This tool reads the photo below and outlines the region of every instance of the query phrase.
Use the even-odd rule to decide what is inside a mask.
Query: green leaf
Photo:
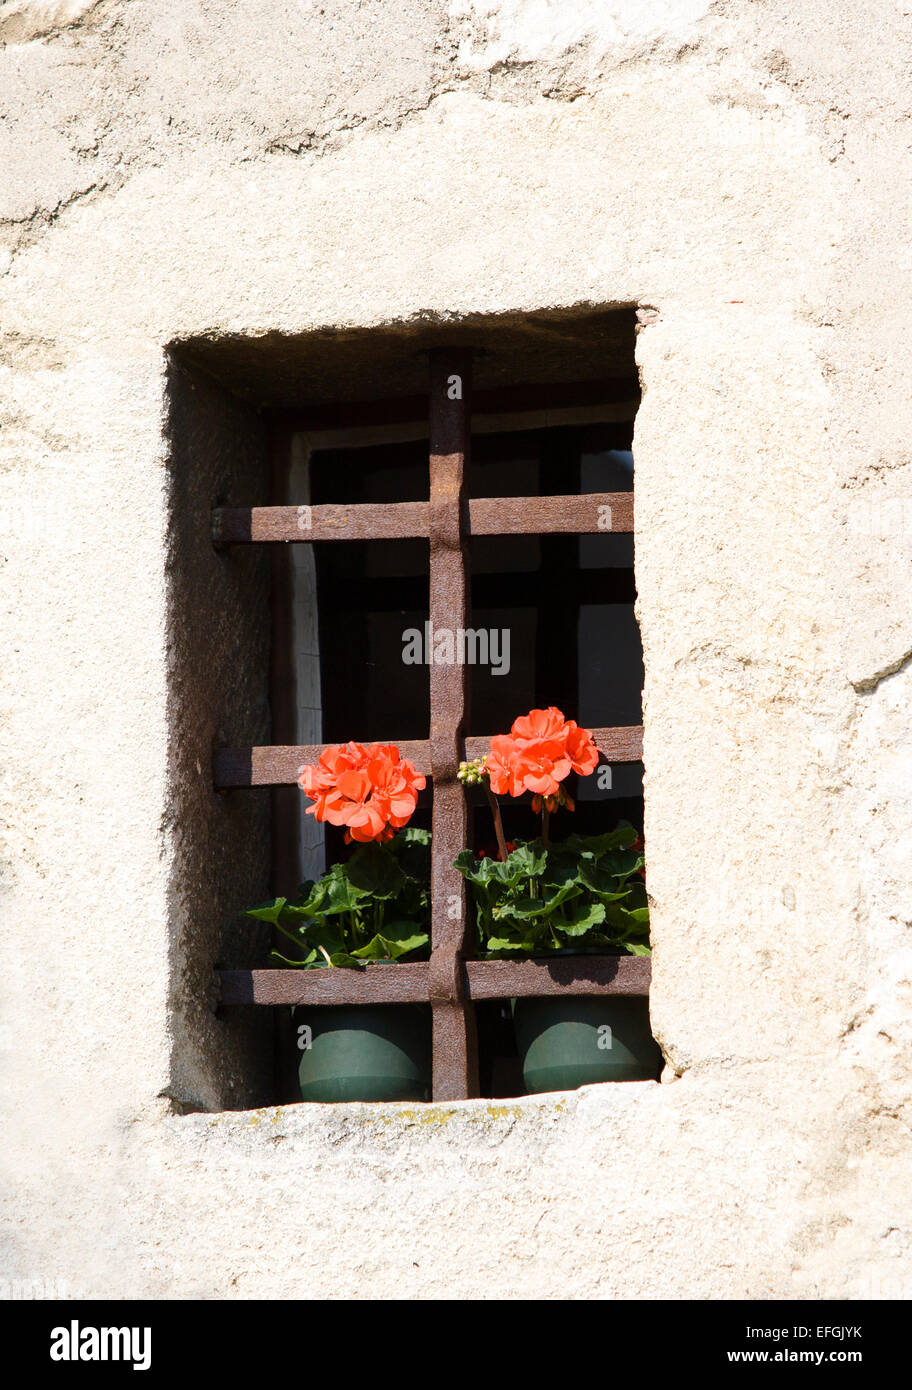
[[[548,918],[554,915],[558,907],[566,901],[578,895],[579,889],[576,883],[571,882],[564,885],[551,895],[545,898],[537,898],[525,897],[516,900],[512,905],[512,911],[517,917],[533,920],[537,918]]]
[[[507,858],[502,867],[504,878],[512,882],[522,878],[536,878],[544,872],[548,856],[538,841],[519,845]]]
[[[545,872],[542,877],[542,881],[548,885],[561,886],[568,884],[582,884],[582,862],[578,856],[550,852]]]
[[[571,937],[578,937],[583,935],[592,928],[604,922],[606,914],[605,906],[601,902],[588,905],[582,904],[554,924],[559,931]]]
[[[606,920],[625,934],[641,935],[648,930],[649,914],[648,908],[638,908],[630,911],[622,904],[615,903],[606,908]]]
[[[395,856],[382,845],[373,842],[359,847],[347,865],[349,882],[360,895],[367,895],[373,898],[385,900],[392,898],[399,892],[405,881],[405,875]]]
[[[278,924],[279,919],[286,904],[286,898],[276,898],[270,902],[247,910],[244,914],[253,918],[269,922],[274,925]]]
[[[393,938],[385,935],[377,934],[364,946],[352,952],[352,955],[360,960],[369,959],[389,959],[394,960],[427,944],[429,940],[427,933],[413,933],[413,935]]]
[[[471,852],[467,850],[460,853],[453,862],[455,867],[460,871],[469,882],[482,886],[486,885],[493,881],[504,881],[508,873],[506,866],[495,859],[487,857],[477,862]]]
[[[322,879],[313,885],[304,903],[294,905],[294,915],[309,918],[317,918],[329,911],[352,910],[348,901],[351,891],[347,878],[344,865],[335,865]]]
[[[325,965],[325,961],[322,957],[315,959],[319,953],[312,951],[306,958],[293,960],[286,957],[274,949],[270,953],[270,961],[278,962],[286,966],[298,968],[310,968],[316,965]]]
[[[416,827],[409,827],[399,832],[385,846],[397,859],[408,879],[415,880],[420,886],[430,881],[430,850],[431,836],[430,832]]]
[[[325,884],[325,891],[318,905],[319,914],[327,916],[359,912],[363,903],[368,895],[343,876],[334,876]]]
[[[390,848],[397,850],[404,845],[416,845],[429,846],[431,842],[431,832],[422,828],[409,826],[397,832],[391,841],[387,842]]]
[[[354,958],[352,954],[344,952],[338,952],[331,955],[329,963],[331,967],[348,968],[363,968],[360,961]]]

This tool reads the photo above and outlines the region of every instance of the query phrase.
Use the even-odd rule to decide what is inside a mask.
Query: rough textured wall
[[[325,1291],[478,1294],[908,1295],[910,1288],[910,803],[909,436],[912,359],[900,336],[909,294],[907,144],[911,20],[893,0],[811,3],[489,0],[232,4],[6,0],[0,7],[0,365],[0,516],[3,522],[3,1011],[10,1275],[67,1279],[74,1293],[279,1295]],[[638,360],[645,392],[636,431],[639,614],[644,638],[647,826],[655,950],[653,1016],[674,1083],[597,1088],[571,1097],[371,1113],[294,1109],[223,1117],[172,1114],[172,1101],[215,1098],[183,1030],[174,897],[213,822],[174,748],[168,345],[189,336],[303,332],[575,305],[639,304]],[[203,743],[209,715],[186,727]]]

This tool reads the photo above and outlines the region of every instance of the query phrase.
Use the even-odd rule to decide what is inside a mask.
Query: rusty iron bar
[[[215,786],[220,790],[249,787],[286,785],[296,783],[300,766],[317,762],[327,744],[300,746],[255,746],[243,748],[221,748],[216,751],[214,763]],[[634,763],[642,760],[642,726],[619,726],[592,730],[592,735],[605,763]],[[411,761],[417,770],[428,776],[432,775],[430,742],[426,740],[397,741],[401,756]],[[471,759],[484,755],[490,747],[490,737],[472,736],[464,740],[464,756]]]
[[[282,548],[273,546],[269,552],[271,579],[270,713],[271,737],[276,744],[295,736],[296,715],[293,642],[291,553]],[[288,893],[299,881],[299,841],[300,791],[286,784],[271,784],[272,889],[276,896]],[[275,1044],[274,1077],[277,1100],[295,1096],[298,1060],[290,1013],[279,1011],[273,1015]],[[278,423],[273,421],[269,436],[272,502],[278,506],[288,503],[291,456],[291,435]]]
[[[634,530],[634,494],[629,492],[498,498],[472,498],[468,504],[470,531],[472,535],[630,533]]]
[[[393,504],[321,505],[314,506],[222,507],[213,511],[212,536],[217,547],[253,543],[303,543],[381,539],[428,538],[430,529],[430,502],[409,502]],[[467,499],[463,508],[463,521],[469,535],[629,533],[633,531],[633,492]]]
[[[469,690],[468,673],[463,664],[450,667],[434,663],[429,666],[430,696],[430,770],[433,781],[431,868],[432,939],[429,980],[433,1019],[433,1095],[435,1100],[461,1099],[478,1094],[477,1037],[474,1010],[466,998],[462,962],[467,924],[465,881],[452,862],[468,841],[468,801],[457,775],[464,745]],[[465,349],[436,349],[430,355],[429,408],[430,497],[429,514],[430,620],[434,628],[455,630],[469,626],[468,559],[464,520],[465,476],[470,447],[472,353]]]
[[[651,957],[578,955],[574,956],[526,961],[493,960],[465,962],[468,995],[472,1000],[561,995],[648,995],[651,981]]]
[[[292,639],[292,584],[289,553],[277,548],[270,551],[272,588],[271,605],[270,692],[271,734],[276,746],[294,735],[296,718],[293,644]],[[272,787],[273,888],[277,895],[286,892],[299,881],[298,862],[298,835],[299,797],[283,781],[268,784]],[[288,494],[291,441],[286,431],[274,425],[270,437],[272,497],[278,503],[285,503]]]
[[[287,969],[227,970],[218,971],[222,1005],[256,1004],[261,1006],[425,1002],[431,997],[431,972],[428,963],[371,964],[364,969],[303,970]],[[651,977],[650,957],[582,956],[527,961],[467,960],[460,962],[465,996],[473,1000],[564,995],[648,995]]]
[[[328,504],[309,506],[278,505],[269,507],[225,507],[214,509],[212,521],[212,538],[216,546],[266,542],[301,543],[427,537],[429,524],[428,504],[424,502],[406,502],[391,504]]]
[[[323,969],[220,970],[221,1003],[228,1005],[252,1004],[275,1006],[305,1004],[316,1005],[427,1002],[429,997],[429,965],[420,963],[371,964],[362,970],[345,968]]]

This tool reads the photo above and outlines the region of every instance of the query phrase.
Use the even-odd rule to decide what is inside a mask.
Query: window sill
[[[531,1131],[561,1120],[572,1120],[579,1106],[596,1097],[600,1106],[623,1111],[666,1089],[656,1080],[623,1082],[603,1082],[570,1090],[502,1098],[474,1098],[441,1102],[351,1102],[327,1104],[296,1102],[241,1111],[193,1112],[170,1118],[183,1134],[191,1130],[201,1139],[223,1139],[226,1143],[260,1147],[300,1137],[335,1143],[350,1137],[354,1143],[367,1136],[382,1142],[409,1134],[502,1137],[518,1125]]]

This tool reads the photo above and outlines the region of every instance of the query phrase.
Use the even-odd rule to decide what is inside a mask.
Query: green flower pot
[[[514,1028],[527,1093],[574,1089],[583,1085],[611,1081],[658,1080],[663,1058],[650,1030],[648,1000],[645,996],[555,996],[539,998],[520,998],[513,1001]]]
[[[431,1097],[431,1026],[429,1005],[406,1005],[298,1007],[294,1013],[294,1027],[299,1049],[298,1077],[303,1102],[332,1103],[362,1101],[428,1101]]]

